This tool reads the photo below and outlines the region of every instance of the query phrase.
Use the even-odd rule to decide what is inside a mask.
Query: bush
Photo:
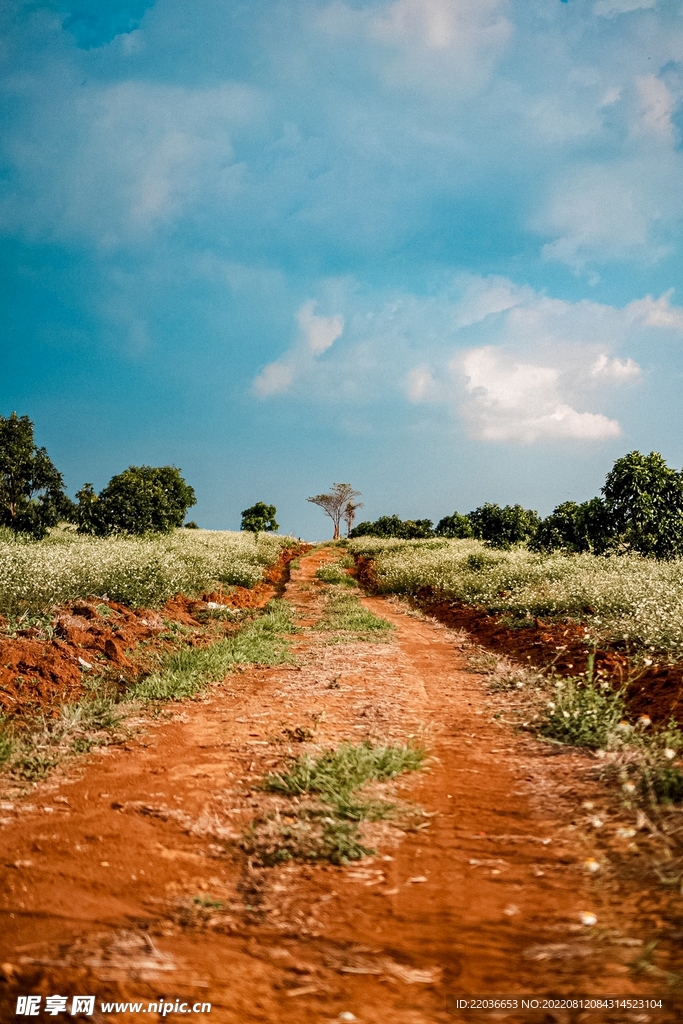
[[[473,536],[492,546],[504,548],[530,539],[535,533],[540,522],[538,515],[535,511],[525,509],[518,504],[513,506],[509,505],[502,507],[494,503],[486,503],[469,513],[467,517],[471,523]]]
[[[433,537],[434,533],[432,520],[425,519],[403,521],[396,514],[389,516],[383,516],[374,522],[362,522],[349,533],[349,537],[369,536],[404,539],[408,540],[415,539],[425,539]]]
[[[549,551],[559,550],[571,553],[591,552],[595,554],[603,554],[615,544],[616,535],[607,506],[601,498],[595,498],[580,504],[569,501],[558,505],[548,517],[540,523],[529,545],[532,550]]]
[[[452,515],[444,517],[438,522],[434,533],[438,536],[451,539],[463,539],[470,538],[474,536],[472,524],[469,517],[461,514],[456,511]]]
[[[545,719],[539,727],[539,734],[563,743],[595,749],[619,745],[620,738],[619,727],[624,715],[624,699],[621,691],[613,691],[607,683],[595,684],[590,678],[574,677],[556,681],[553,690],[553,700],[548,703]]]
[[[132,466],[112,479],[98,496],[90,483],[86,483],[77,495],[78,503],[74,516],[80,533],[104,536],[114,533],[137,535],[153,532],[165,533],[183,524],[187,511],[196,501],[194,489],[185,482],[177,468],[169,466],[164,467]]]

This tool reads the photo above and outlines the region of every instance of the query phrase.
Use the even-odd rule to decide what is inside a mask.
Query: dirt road
[[[304,557],[285,590],[303,630],[292,638],[296,664],[234,673],[199,700],[176,704],[124,744],[107,748],[56,774],[25,797],[0,805],[3,888],[0,937],[3,1020],[15,1020],[16,998],[21,994],[60,995],[97,994],[95,1020],[160,1020],[148,1002],[173,1004],[166,1017],[231,1023],[357,1020],[366,1024],[417,1024],[465,1020],[546,1021],[675,1021],[675,1012],[619,1009],[600,1013],[501,1011],[493,1017],[459,1010],[456,999],[469,996],[574,995],[649,997],[668,994],[683,926],[671,917],[671,894],[642,885],[642,848],[657,842],[645,831],[633,837],[606,787],[594,780],[595,758],[538,742],[505,724],[513,694],[489,692],[485,678],[472,668],[462,636],[377,597],[363,603],[397,627],[389,643],[329,643],[329,637],[310,628],[320,615],[325,587],[314,578],[317,567],[339,554],[327,548]],[[246,827],[269,808],[270,795],[255,787],[284,755],[362,739],[401,742],[421,737],[430,752],[426,770],[398,778],[393,792],[423,810],[409,830],[387,822],[367,826],[378,855],[344,866],[293,863],[257,868],[238,845]],[[101,1010],[101,1001],[142,1001],[138,1012]],[[174,1007],[211,1004],[211,1014],[185,1017]],[[313,743],[293,742],[309,730]],[[75,1019],[41,1013],[40,1020]]]

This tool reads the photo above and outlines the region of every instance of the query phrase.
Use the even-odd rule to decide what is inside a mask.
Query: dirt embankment
[[[481,645],[501,654],[505,654],[522,663],[545,669],[550,668],[559,675],[576,675],[586,671],[589,655],[594,653],[594,671],[601,677],[619,686],[625,684],[629,708],[634,715],[647,714],[653,722],[664,723],[672,716],[683,725],[683,662],[668,665],[663,658],[648,666],[634,666],[626,651],[615,648],[594,648],[586,643],[587,627],[573,619],[550,622],[535,618],[515,629],[504,623],[503,616],[490,613],[484,608],[444,599],[427,586],[413,597],[420,608],[448,627],[467,630]],[[372,558],[361,556],[356,559],[355,574],[361,586],[371,593],[376,593],[379,588]]]
[[[284,549],[277,562],[266,570],[263,581],[252,588],[236,587],[204,594],[194,599],[178,593],[160,609],[130,608],[111,600],[95,598],[77,601],[54,610],[51,624],[47,629],[35,626],[7,632],[7,623],[0,617],[0,712],[20,722],[39,714],[54,716],[64,704],[76,702],[85,694],[89,674],[106,675],[123,690],[146,674],[150,654],[169,649],[175,645],[167,623],[179,623],[195,631],[186,637],[185,643],[201,643],[208,602],[235,608],[260,608],[281,592],[288,580],[290,562],[309,548],[302,546]],[[139,655],[144,644],[144,657]]]

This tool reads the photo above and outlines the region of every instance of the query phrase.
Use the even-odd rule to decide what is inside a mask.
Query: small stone
[[[594,926],[597,922],[597,917],[593,912],[583,912],[579,913],[579,919],[582,925],[587,926]]]
[[[86,660],[79,656],[78,658],[78,662],[81,667],[86,670],[92,669],[92,664],[86,661]]]
[[[587,871],[591,873],[597,873],[600,869],[600,863],[593,857],[585,859],[584,866]]]
[[[346,1021],[351,1022],[357,1019],[353,1013],[349,1011],[344,1011],[339,1014],[339,1021]]]
[[[676,751],[671,748],[666,748],[664,751],[664,756],[669,760],[673,760],[676,756]]]
[[[507,916],[512,917],[519,913],[519,907],[514,904],[510,904],[504,908],[503,913]]]
[[[428,880],[426,876],[416,876],[408,879],[408,883],[411,884],[424,883]]]

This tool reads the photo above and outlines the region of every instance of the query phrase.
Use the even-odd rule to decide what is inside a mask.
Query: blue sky
[[[28,414],[73,493],[88,479],[99,488],[129,464],[177,464],[199,494],[194,516],[202,526],[237,528],[240,510],[258,500],[276,503],[282,528],[301,536],[325,537],[327,521],[304,498],[344,480],[363,492],[364,518],[389,513],[433,519],[489,501],[522,503],[547,514],[558,501],[595,495],[615,458],[634,448],[659,451],[676,467],[682,466],[683,2],[676,0],[255,0],[5,0],[0,13],[0,246],[3,325],[0,412]]]

